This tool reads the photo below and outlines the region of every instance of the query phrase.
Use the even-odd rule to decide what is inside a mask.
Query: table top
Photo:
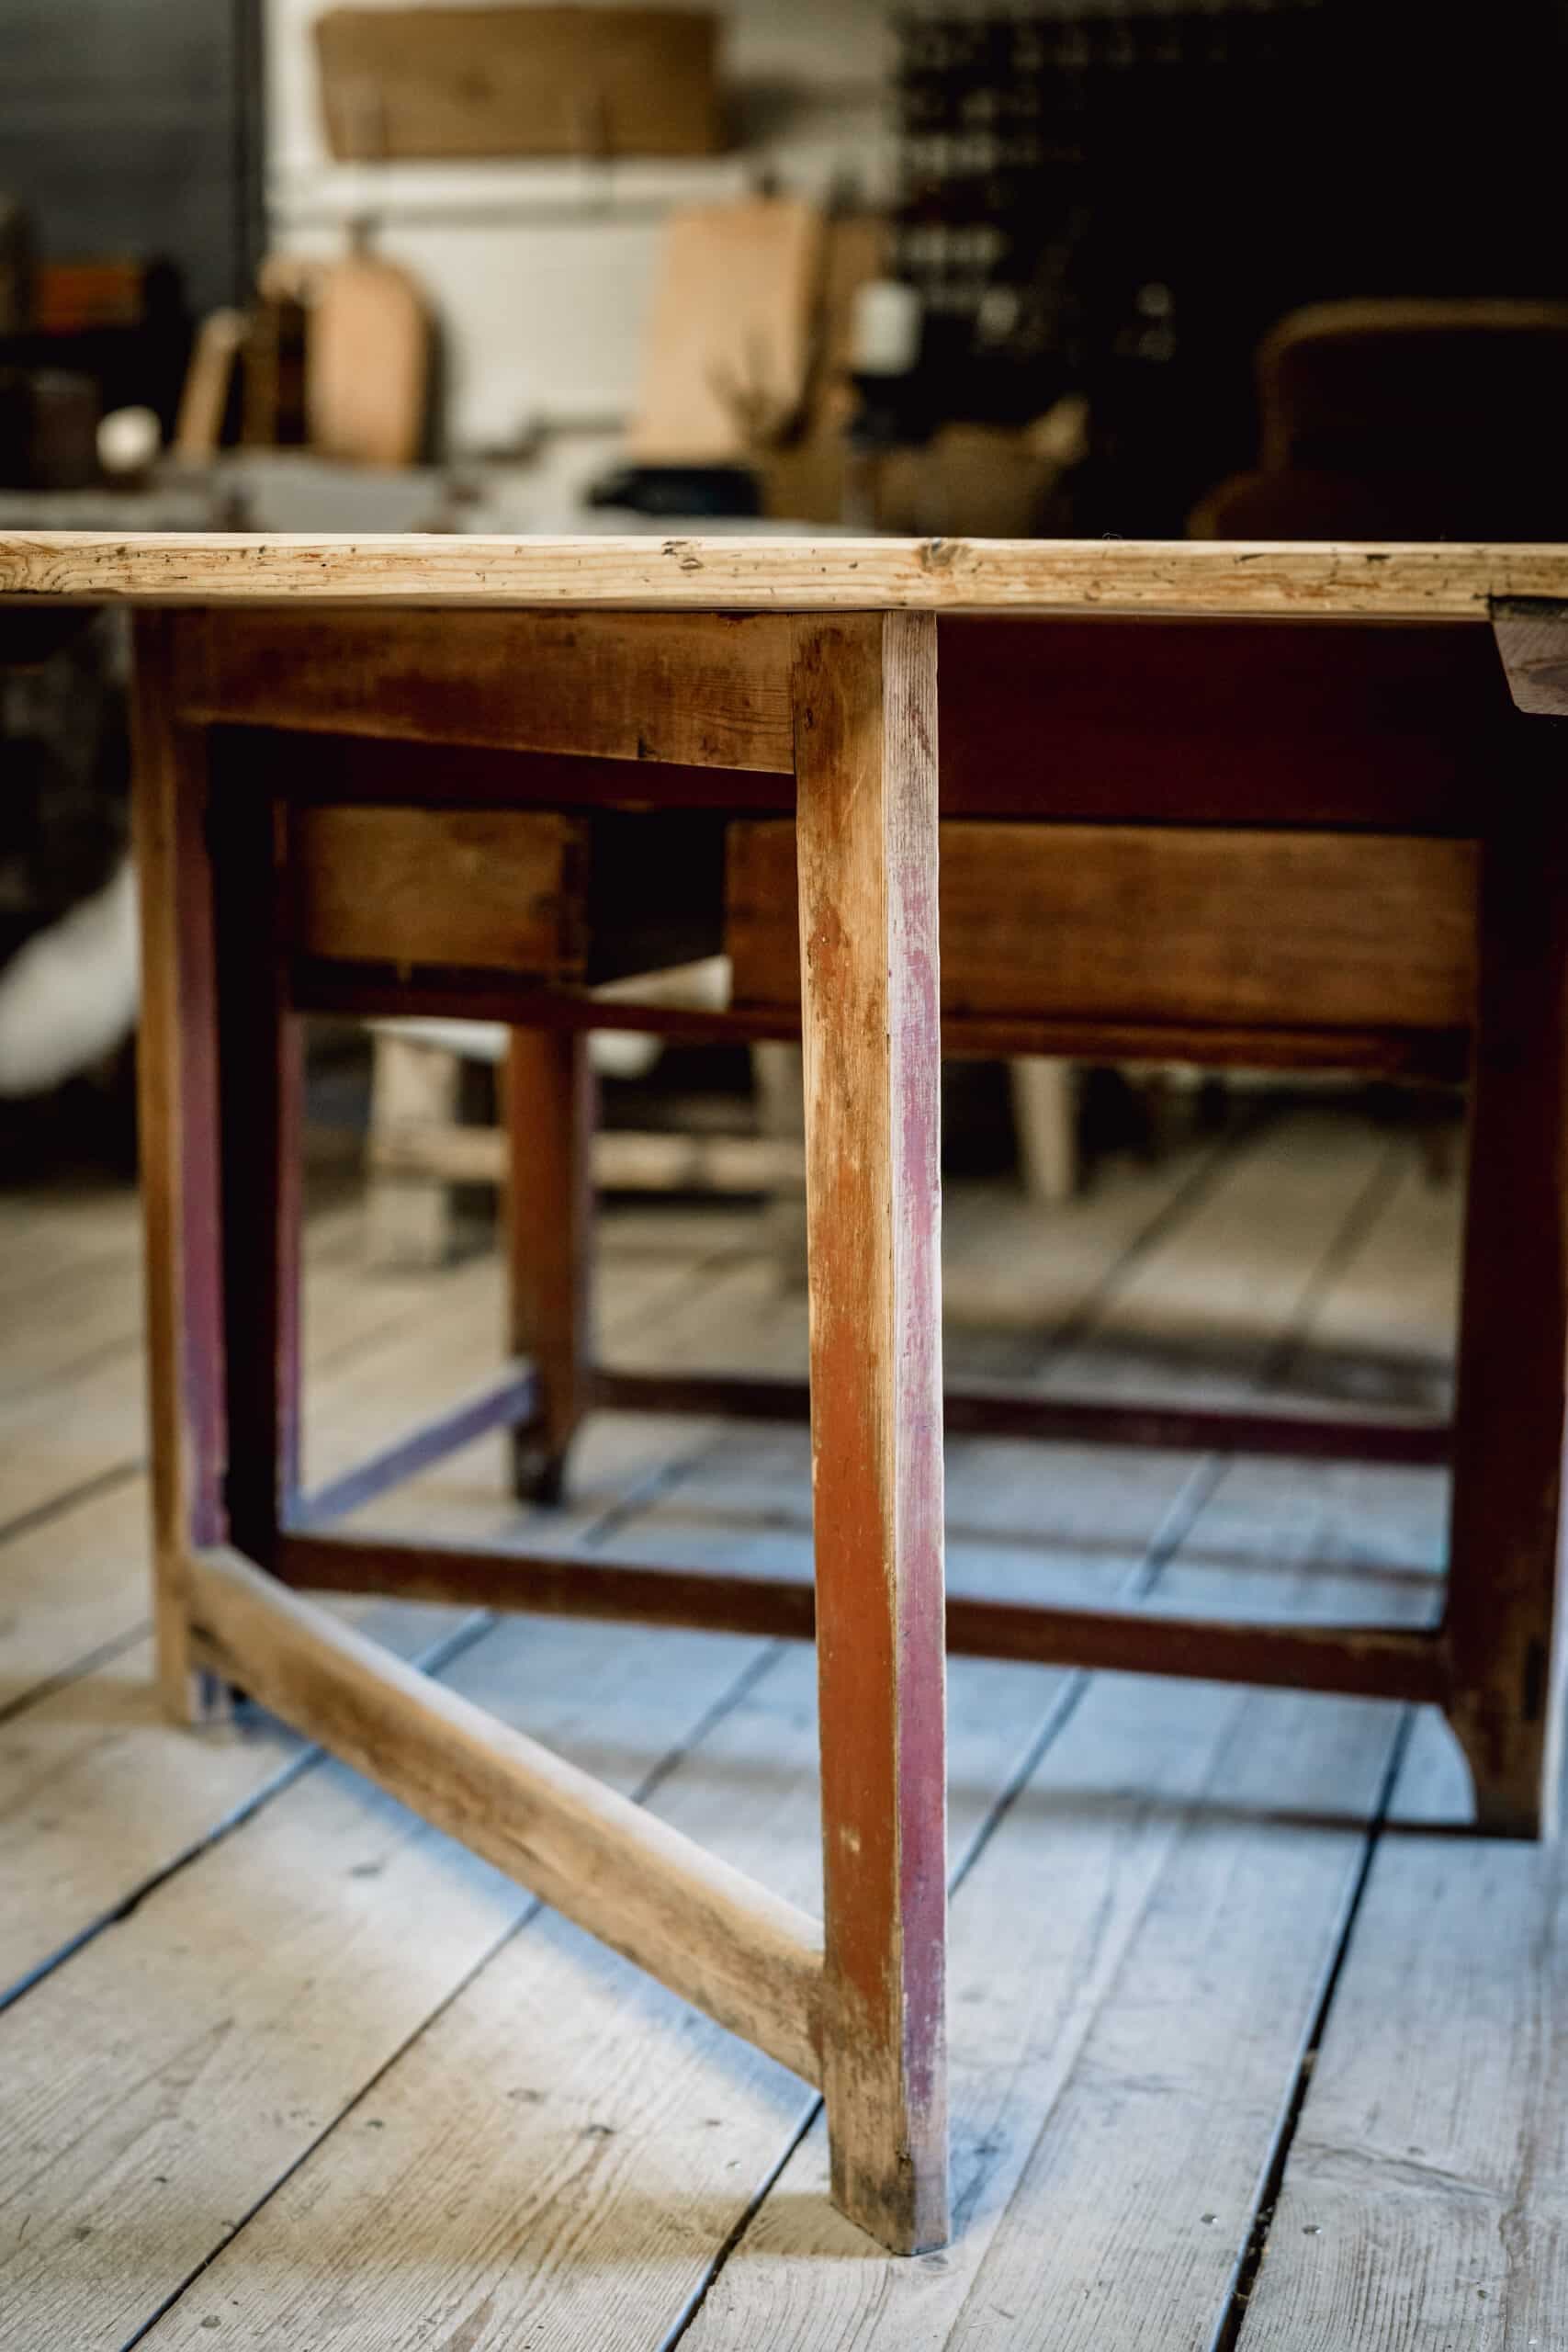
[[[343,537],[193,533],[0,532],[0,603],[292,604],[719,612],[923,609],[952,613],[1104,613],[1206,616],[1335,616],[1414,620],[1485,620],[1496,600],[1568,600],[1568,545],[1372,544],[766,537],[372,536]]]

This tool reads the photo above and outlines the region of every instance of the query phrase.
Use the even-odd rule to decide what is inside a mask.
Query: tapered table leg
[[[1518,776],[1483,847],[1480,976],[1456,1420],[1447,1625],[1454,1685],[1450,1716],[1472,1769],[1479,1825],[1498,1834],[1540,1835],[1551,1825],[1562,1759],[1563,1648],[1558,1626],[1562,1542],[1562,1461],[1568,1403],[1568,834],[1559,793],[1532,790],[1532,777]]]
[[[945,2069],[945,1805],[940,1230],[935,625],[931,616],[897,614],[797,620],[793,652],[803,978],[812,1415],[826,1938],[823,2064],[835,2202],[886,2245],[907,2253],[942,2244],[949,2232]]]
[[[207,827],[216,914],[224,1312],[228,1438],[225,1498],[231,1540],[251,1561],[271,1566],[283,1518],[298,1490],[302,1112],[302,1023],[288,1003],[285,828],[275,752],[265,741],[218,731],[209,737],[208,758],[211,807]]]
[[[532,1359],[539,1384],[539,1408],[532,1422],[513,1432],[513,1487],[521,1499],[552,1504],[562,1497],[570,1445],[585,1408],[587,1380],[592,1367],[592,1145],[594,1091],[586,1035],[560,1031],[513,1030],[500,1105],[507,1140],[506,1198],[510,1342],[513,1353]]]
[[[193,1664],[187,1571],[193,1549],[222,1541],[228,1530],[222,1487],[226,1453],[218,1092],[218,1018],[210,872],[207,847],[205,746],[200,730],[175,722],[173,661],[176,616],[148,612],[137,617],[134,712],[133,816],[141,914],[142,996],[138,1049],[140,1159],[144,1223],[153,1553],[153,1610],[159,1684],[165,1706],[177,1719],[196,1722],[223,1711],[227,1692]]]

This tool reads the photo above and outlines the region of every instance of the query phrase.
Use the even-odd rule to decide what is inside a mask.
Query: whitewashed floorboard
[[[333,1765],[319,1765],[159,1883],[0,2015],[0,2080],[23,2128],[0,2134],[0,2345],[504,2348],[689,2346],[1197,2347],[1213,2340],[1353,1894],[1398,1715],[1391,1707],[957,1661],[953,1667],[954,2003],[955,2161],[963,2235],[942,2256],[890,2263],[826,2207],[824,2136],[806,2090]],[[1051,1232],[1002,1195],[962,1194],[951,1223],[948,1363],[1078,1391],[1233,1397],[1253,1388],[1418,1407],[1445,1401],[1454,1196],[1421,1185],[1407,1148],[1330,1112],[1306,1111],[1236,1148],[1111,1182]],[[1157,1577],[1156,1605],[1297,1615],[1427,1616],[1438,1592],[1443,1483],[1436,1476],[974,1443],[950,1449],[950,1549],[954,1587],[1108,1599]],[[456,1660],[450,1678],[814,1908],[818,1871],[811,1657],[798,1649],[526,1620],[484,1634]],[[556,1550],[558,1535],[633,1557],[797,1574],[809,1563],[799,1432],[603,1417],[589,1429],[570,1521],[508,1504],[490,1440],[368,1516]],[[606,1334],[617,1361],[787,1369],[803,1360],[804,1316],[736,1222],[694,1217],[675,1283],[662,1288],[658,1216],[622,1232],[648,1309]],[[377,1442],[493,1362],[494,1269],[473,1264],[421,1328],[385,1324],[334,1349],[329,1269],[318,1328],[317,1476]],[[1348,2197],[1345,2255],[1331,2274],[1279,2270],[1277,2222],[1241,2346],[1416,2349],[1369,2288]],[[1504,2018],[1511,2083],[1529,2063],[1527,1982],[1562,1918],[1534,1881],[1452,2005],[1454,2034]],[[119,1494],[62,1511],[69,1657],[91,1655],[95,1546],[111,1544]],[[96,1756],[107,1836],[155,1791],[150,1730],[116,1749],[113,1725],[82,1724],[76,1762]],[[1513,2183],[1522,2256],[1559,2278],[1560,2145]],[[0,1543],[0,1675],[52,1671],[24,1611],[5,1641],[7,1544]],[[139,1663],[130,1649],[0,1724],[0,1795],[6,1733],[99,1686]],[[1506,2124],[1475,2095],[1447,2153],[1477,2130],[1507,2174]],[[65,1350],[89,1415],[51,1467],[90,1460],[93,1365]],[[1348,1991],[1393,1835],[1380,1845],[1339,1992]],[[1365,2002],[1371,2031],[1398,1964],[1375,1953]],[[1419,1782],[1426,1727],[1401,1787],[1416,1810],[1453,1765]],[[1286,2170],[1286,2198],[1308,2151],[1314,2086]],[[1454,2330],[1470,2305],[1437,2297],[1430,2321]],[[125,1238],[82,1216],[109,1263]],[[1512,2330],[1451,2340],[1523,2352]],[[1484,1959],[1511,1973],[1512,2002],[1492,1995]],[[1326,2109],[1325,2145],[1346,2138],[1345,2108]]]
[[[1470,1812],[1465,1773],[1444,1726],[1425,1715],[1404,1761],[1390,1823],[1379,1841],[1289,2159],[1240,2338],[1240,2352],[1555,2352],[1568,2341],[1568,1845],[1531,1846],[1452,1834]]]
[[[389,2345],[660,2344],[700,2292],[716,2254],[770,2177],[811,2104],[766,2064],[555,1920],[536,1924],[475,1980],[389,2074],[369,2102],[383,2129],[375,2140],[333,2134],[152,2335],[155,2346],[204,2342],[217,2324],[231,2343],[254,2347],[333,2338]],[[799,1900],[814,1901],[819,1871],[810,1657],[784,1653],[739,1709],[674,1770],[656,1803],[670,1818]],[[959,1850],[976,1838],[1043,1737],[1068,1678],[960,1659],[951,1678],[952,1796]],[[1367,1184],[1378,1150],[1318,1174],[1316,1216],[1286,1228],[1266,1279],[1253,1269],[1248,1310],[1286,1330],[1310,1294],[1320,1259]],[[1134,1564],[1158,1532],[1192,1465],[1169,1458],[1131,1498],[1111,1456],[1096,1481],[1101,1527],[1112,1494],[1122,1538]],[[572,2018],[570,2036],[547,2034],[533,2064],[523,2111],[470,2084],[510,2018]],[[710,1525],[732,1566],[801,1547],[802,1528],[728,1523],[716,1511]],[[745,1489],[753,1444],[773,1459],[778,1439],[734,1432],[685,1484]],[[968,1458],[996,1450],[954,1446],[951,1477],[960,1508],[979,1511],[987,1479],[973,1477]],[[615,1534],[616,1554],[668,1540],[662,1502]],[[1089,1594],[1105,1582],[1104,1555],[1092,1545],[1069,1588]],[[421,2262],[381,2264],[375,2250],[387,2243],[418,2245]],[[1245,1211],[1259,1181],[1250,1154],[1231,1214]],[[754,1326],[754,1348],[791,1345],[786,1312],[772,1340]],[[1018,1489],[1029,1452],[1010,1448]],[[1163,1246],[1180,1261],[1184,1225]],[[1146,1711],[1151,1685],[1130,1702]],[[691,1556],[688,1523],[677,1556]]]

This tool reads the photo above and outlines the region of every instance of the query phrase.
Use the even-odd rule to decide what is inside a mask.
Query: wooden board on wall
[[[452,6],[330,9],[315,21],[322,108],[331,151],[337,161],[522,156],[679,156],[714,153],[725,143],[716,75],[716,17],[704,9]]]
[[[751,446],[746,416],[767,427],[795,414],[804,398],[823,264],[824,220],[815,206],[795,198],[761,198],[688,208],[672,215],[665,233],[645,345],[641,386],[626,446],[636,463],[733,464],[746,458]]]
[[[943,1012],[998,1016],[1028,1012],[1123,1021],[1328,1028],[1458,1029],[1470,1023],[1474,989],[1476,849],[1465,841],[1302,832],[949,822],[942,825],[940,884]],[[729,840],[728,933],[737,1005],[760,1006],[799,1001],[799,951],[794,826],[783,820],[736,822]]]

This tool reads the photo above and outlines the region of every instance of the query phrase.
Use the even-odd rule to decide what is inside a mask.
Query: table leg
[[[578,1033],[518,1029],[512,1031],[500,1104],[507,1139],[506,1202],[510,1340],[513,1353],[531,1359],[539,1381],[540,1405],[535,1419],[513,1432],[513,1489],[521,1499],[550,1504],[561,1499],[570,1445],[585,1409],[587,1382],[592,1369],[592,1148],[595,1093],[586,1036]]]
[[[945,1804],[940,1228],[935,626],[931,616],[897,614],[797,620],[793,649],[805,1054],[811,1384],[826,1941],[822,2053],[835,2202],[885,2245],[907,2253],[943,2243],[948,2232],[945,2052]]]
[[[1447,1630],[1454,1676],[1450,1716],[1472,1769],[1479,1825],[1497,1834],[1540,1835],[1550,1827],[1560,1778],[1564,1657],[1557,1623],[1562,1534],[1562,1463],[1568,1390],[1568,835],[1555,795],[1538,794],[1524,775],[1483,851],[1480,976],[1456,1416]]]
[[[228,1440],[225,1498],[231,1540],[253,1562],[271,1566],[283,1517],[298,1489],[303,1024],[288,1005],[283,809],[276,795],[275,752],[264,745],[219,734],[208,743],[211,808],[207,829],[216,913]]]
[[[165,1706],[178,1720],[201,1721],[223,1711],[224,1686],[193,1666],[188,1588],[191,1550],[222,1541],[227,1532],[222,1483],[226,1452],[218,1099],[217,1000],[210,876],[206,839],[206,750],[201,731],[174,721],[174,614],[145,612],[137,618],[134,711],[134,834],[141,910],[142,996],[138,1048],[140,1155],[145,1234],[154,1617],[159,1682]]]

